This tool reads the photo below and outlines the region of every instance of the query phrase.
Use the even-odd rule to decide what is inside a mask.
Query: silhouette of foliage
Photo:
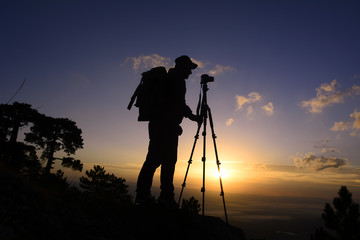
[[[189,200],[183,199],[181,209],[191,214],[199,214],[199,213],[201,209],[199,201],[192,196]]]
[[[68,184],[67,179],[64,175],[64,172],[60,169],[54,173],[44,174],[40,176],[40,177],[39,185],[47,189],[51,189],[51,191],[58,192],[60,192],[66,190],[69,186],[69,182]]]
[[[2,166],[13,171],[20,171],[25,174],[33,175],[39,172],[41,168],[41,164],[36,154],[35,148],[33,147],[17,141],[18,134],[20,128],[27,126],[34,121],[34,119],[40,114],[28,104],[15,102],[11,105],[7,104],[0,104],[0,162]]]
[[[0,104],[0,118],[1,122],[0,127],[0,141],[3,142],[8,141],[12,142],[16,142],[18,134],[20,128],[26,126],[36,118],[39,114],[36,109],[32,109],[30,104],[29,104],[15,102],[11,105],[7,104]]]
[[[77,160],[71,157],[63,157],[61,165],[64,167],[73,169],[74,170],[80,171],[81,173],[83,166],[83,165],[80,160]]]
[[[80,179],[80,185],[85,191],[70,186],[62,170],[58,170],[54,173],[50,171],[55,160],[61,160],[61,166],[81,171],[83,166],[81,162],[69,156],[84,146],[81,131],[72,120],[64,118],[52,118],[39,113],[28,104],[15,103],[13,104],[0,104],[0,239],[143,239],[150,236],[159,236],[159,226],[163,227],[162,235],[159,239],[169,239],[168,236],[176,235],[176,239],[200,239],[200,237],[210,238],[217,233],[222,236],[236,234],[243,236],[243,231],[236,229],[223,227],[225,223],[214,223],[214,219],[207,219],[206,232],[199,231],[205,221],[199,221],[200,216],[189,215],[177,209],[173,211],[156,205],[143,208],[133,205],[125,179],[117,177],[113,174],[106,173],[103,167],[96,166]],[[42,150],[41,158],[46,162],[46,175],[36,150]],[[61,158],[54,157],[58,151],[63,151],[68,155]],[[25,132],[25,142],[20,141],[18,134]],[[214,229],[214,225],[218,225],[218,230]],[[221,236],[214,239],[223,239]]]
[[[342,186],[338,193],[339,197],[335,197],[333,200],[333,207],[328,203],[326,203],[322,217],[325,223],[324,224],[325,228],[323,227],[317,228],[315,234],[310,238],[313,240],[336,240],[356,240],[360,239],[360,217],[359,204],[354,203],[352,200],[352,194],[348,190],[346,186]]]
[[[83,140],[81,136],[81,130],[77,128],[75,122],[65,118],[56,118],[48,117],[40,113],[36,110],[32,108],[30,104],[14,102],[13,104],[0,104],[0,165],[13,171],[21,172],[27,175],[39,175],[42,168],[41,163],[37,156],[35,147],[21,142],[17,142],[19,129],[31,125],[29,133],[25,133],[25,142],[33,144],[43,151],[41,156],[42,160],[47,161],[45,169],[45,173],[49,174],[55,159],[62,160],[62,166],[70,168],[74,170],[81,171],[83,166],[80,161],[70,157],[70,154],[75,154],[75,151],[83,146]],[[59,158],[54,157],[55,152],[62,150],[67,153],[67,157]]]
[[[166,208],[159,205],[144,206],[140,207],[128,202],[117,199],[99,198],[80,191],[75,188],[57,188],[47,179],[55,174],[51,173],[38,181],[29,181],[27,177],[19,175],[4,173],[0,167],[0,193],[0,239],[96,239],[105,239],[110,240],[129,239],[140,240],[152,238],[161,239],[187,240],[210,239],[218,240],[229,239],[246,239],[242,230],[228,225],[220,219],[213,217],[187,214],[183,210]]]
[[[126,180],[123,178],[119,178],[112,174],[106,173],[103,166],[102,168],[100,165],[95,165],[90,171],[86,170],[86,177],[80,177],[80,187],[84,189],[86,193],[96,196],[105,197],[111,196],[123,200],[130,201],[132,197],[128,193],[128,185],[125,184]]]
[[[66,118],[54,118],[43,115],[40,117],[38,117],[33,126],[30,128],[31,132],[25,134],[25,141],[34,144],[39,148],[43,150],[41,158],[47,162],[45,169],[45,173],[49,174],[55,159],[60,159],[54,157],[55,152],[62,150],[69,156],[72,154],[75,154],[76,150],[83,147],[83,140],[81,136],[82,131],[77,127],[75,122]],[[70,158],[63,158],[63,166],[70,167],[76,170],[82,171],[82,165],[79,160],[70,160]]]
[[[23,143],[19,142],[2,142],[0,149],[0,161],[3,167],[9,169],[13,171],[19,172],[25,175],[29,175],[33,176],[38,175],[42,167],[40,162],[36,154],[35,147],[27,145]]]

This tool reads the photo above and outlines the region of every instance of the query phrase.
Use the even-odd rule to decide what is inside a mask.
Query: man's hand
[[[195,121],[200,125],[202,123],[203,119],[204,118],[200,115],[197,115],[191,114],[189,117],[190,120]]]

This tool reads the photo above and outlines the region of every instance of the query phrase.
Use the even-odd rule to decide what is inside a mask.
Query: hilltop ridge
[[[182,210],[165,208],[156,204],[144,206],[136,206],[132,202],[102,197],[91,197],[75,188],[68,188],[60,190],[53,186],[47,187],[41,183],[34,183],[23,177],[0,173],[0,239],[98,239],[105,240],[120,239],[137,240],[151,238],[175,240],[179,239],[246,240],[245,235],[241,229],[228,225],[219,218],[208,216],[193,215]]]

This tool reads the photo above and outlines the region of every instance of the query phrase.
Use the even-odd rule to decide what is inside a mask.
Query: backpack
[[[138,121],[149,121],[153,119],[157,115],[161,109],[161,102],[164,95],[165,79],[166,81],[167,72],[165,67],[156,67],[142,73],[142,77],[140,83],[132,96],[129,104],[127,109],[130,110],[136,98],[135,106],[139,108],[139,112]]]

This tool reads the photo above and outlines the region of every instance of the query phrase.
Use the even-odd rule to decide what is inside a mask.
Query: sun
[[[231,175],[231,174],[228,170],[224,169],[221,169],[220,167],[220,172],[216,169],[217,170],[212,170],[211,173],[211,175],[215,178],[219,179],[220,176],[222,179],[226,179],[230,177]]]

